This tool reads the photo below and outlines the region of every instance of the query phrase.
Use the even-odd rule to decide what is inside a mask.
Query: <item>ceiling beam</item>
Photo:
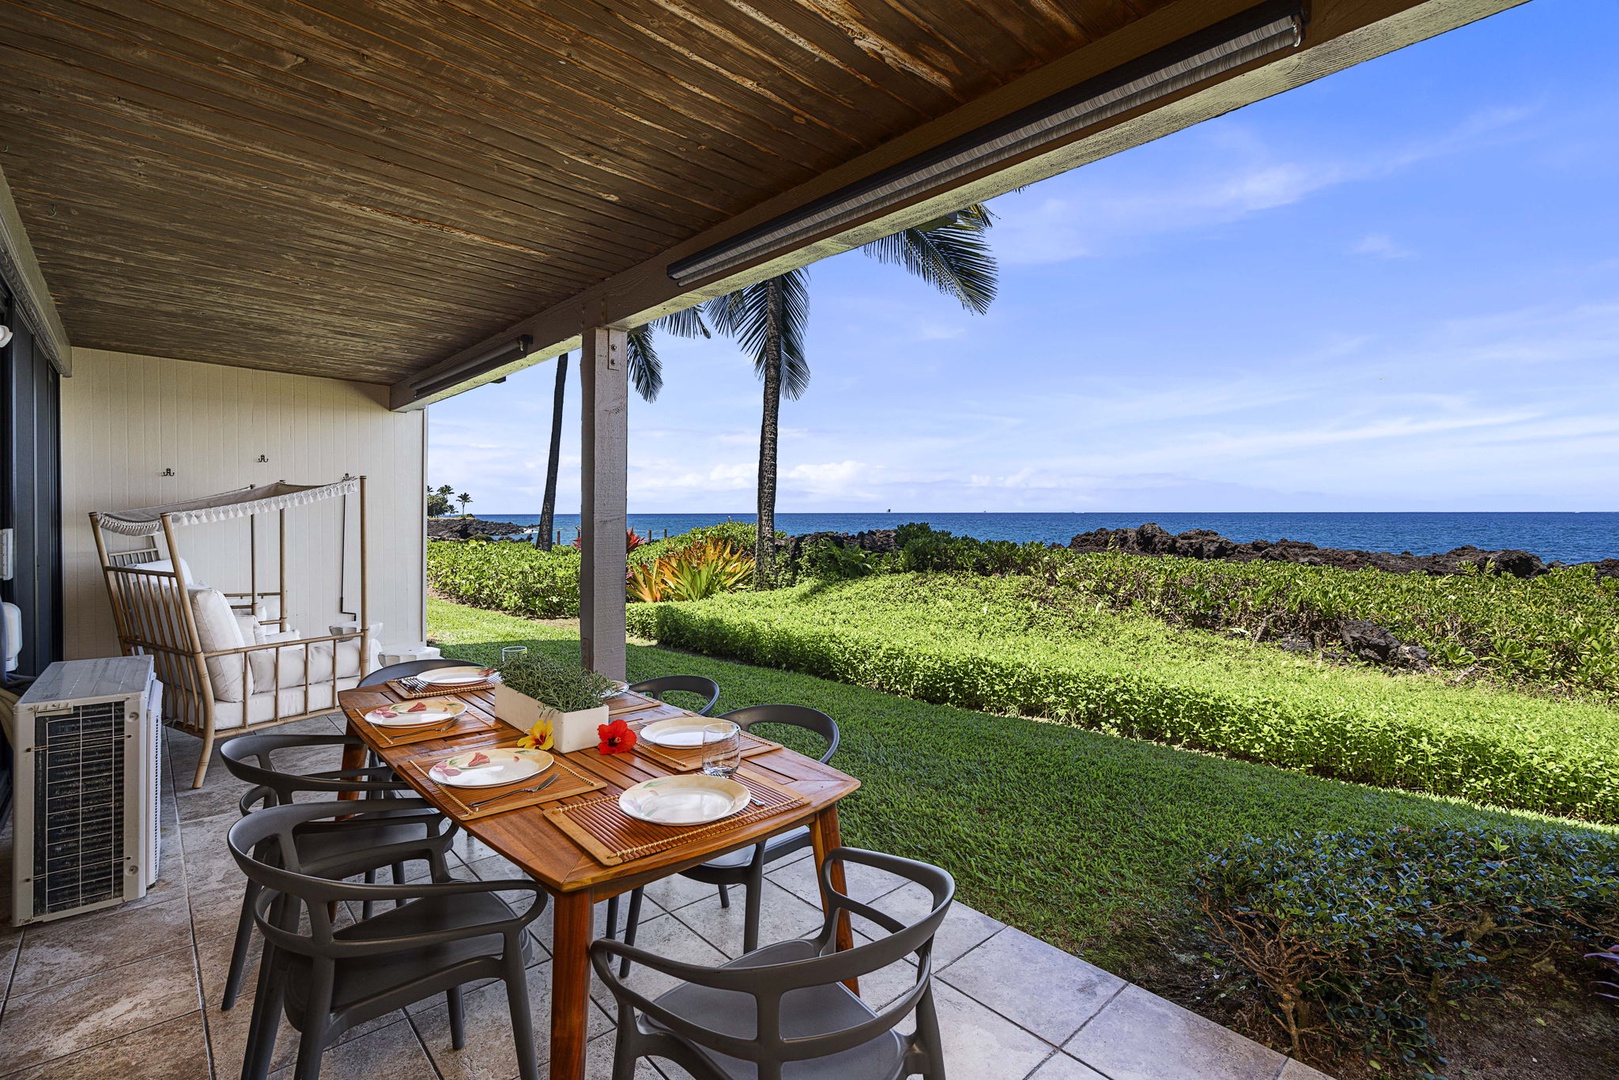
[[[683,290],[668,277],[669,265],[1045,99],[1097,77],[1253,7],[1253,0],[1181,0],[854,160],[492,336],[393,385],[389,398],[395,410],[418,408],[578,348],[582,329],[595,326],[632,327],[763,279],[851,249],[900,230],[1149,141],[1520,4],[1527,0],[1311,0],[1302,48],[1234,70],[1199,89],[1182,91],[1070,137],[1069,141],[1012,159],[978,177],[919,195],[915,201],[788,253],[764,258],[716,281]],[[458,370],[524,336],[533,340],[526,354],[486,371],[471,370],[463,380]],[[435,393],[419,394],[417,387],[435,383]]]
[[[70,377],[72,367],[71,346],[48,286],[24,227],[2,168],[0,168],[0,278],[14,297],[17,309],[33,334],[36,344],[61,375]]]

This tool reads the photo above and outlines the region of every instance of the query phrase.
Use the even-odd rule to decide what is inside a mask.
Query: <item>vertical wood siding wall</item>
[[[116,654],[116,638],[87,513],[157,504],[278,480],[300,483],[331,482],[348,473],[367,475],[371,620],[383,622],[383,643],[417,643],[424,637],[424,411],[393,413],[386,408],[387,387],[95,350],[75,349],[73,376],[61,382],[65,654],[70,658]],[[341,503],[337,500],[287,511],[290,625],[308,635],[323,634],[340,618],[339,592],[346,592],[348,611],[357,612],[359,600],[357,506],[349,506],[347,571],[340,559]],[[227,591],[247,591],[249,526],[245,520],[190,527],[176,537],[196,579]],[[265,516],[259,524],[259,587],[273,587],[277,563],[273,514]],[[133,538],[111,537],[120,550],[140,546]]]

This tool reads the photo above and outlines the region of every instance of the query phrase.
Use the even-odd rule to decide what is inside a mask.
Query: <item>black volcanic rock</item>
[[[474,518],[447,517],[426,519],[427,538],[434,540],[465,540],[477,536],[497,537],[525,532],[525,527],[510,522],[490,521]]]
[[[1457,574],[1470,565],[1482,569],[1493,563],[1494,572],[1528,579],[1545,573],[1549,567],[1536,555],[1517,549],[1489,551],[1470,546],[1422,556],[1350,549],[1321,548],[1312,543],[1286,539],[1237,543],[1210,530],[1190,530],[1175,536],[1152,521],[1137,528],[1110,529],[1102,528],[1074,536],[1067,547],[1078,552],[1118,551],[1128,554],[1226,560],[1241,562],[1262,560],[1347,569],[1375,568],[1393,573]],[[1596,563],[1598,576],[1619,576],[1619,559]]]

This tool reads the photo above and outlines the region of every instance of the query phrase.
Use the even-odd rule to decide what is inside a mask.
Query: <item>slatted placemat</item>
[[[676,748],[660,746],[644,738],[638,738],[634,751],[677,773],[694,771],[702,766],[702,747]],[[741,732],[741,757],[749,758],[783,748],[780,744],[746,732]]]
[[[425,683],[414,677],[406,677],[401,679],[389,680],[386,685],[402,697],[408,699],[441,696],[448,694],[462,695],[475,692],[492,691],[496,685],[495,681],[450,687]]]
[[[606,782],[584,771],[569,768],[561,755],[553,754],[553,763],[541,774],[512,784],[478,788],[463,788],[440,784],[431,778],[430,770],[437,761],[469,751],[464,746],[409,759],[401,766],[444,796],[449,803],[452,815],[459,821],[468,821],[606,788]],[[553,774],[561,778],[542,790],[501,797],[504,792],[515,792],[547,780]],[[515,740],[504,740],[500,746],[505,749],[515,745]],[[476,809],[470,804],[495,800]]]
[[[809,800],[804,796],[763,779],[737,774],[734,778],[745,785],[753,796],[752,805],[745,811],[704,826],[665,826],[641,821],[624,814],[616,796],[548,808],[544,815],[604,866],[615,866],[625,862],[659,853],[687,843],[711,840],[724,833],[743,829],[761,820],[807,804]]]
[[[482,716],[469,709],[463,712],[453,720],[445,723],[405,727],[378,725],[366,721],[364,711],[346,708],[346,713],[351,723],[362,730],[362,738],[368,732],[378,749],[385,749],[439,739],[446,739],[486,733],[506,726],[496,720]],[[448,697],[440,693],[439,697]]]

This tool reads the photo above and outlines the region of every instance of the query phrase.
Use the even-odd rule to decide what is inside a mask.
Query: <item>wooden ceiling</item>
[[[0,0],[0,166],[73,345],[392,384],[395,406],[421,405],[407,379],[448,369],[519,332],[534,335],[539,359],[575,342],[583,321],[628,321],[690,302],[664,275],[668,262],[1249,8],[1258,0],[165,0]],[[1312,0],[1304,50],[1108,123],[1109,129],[969,189],[976,199],[1118,150],[1510,6],[1523,0]],[[794,254],[799,263],[837,247]]]
[[[3,3],[0,14],[0,162],[74,345],[390,383],[642,261],[1125,25],[1168,0],[894,0],[890,2],[490,0],[202,0]]]

